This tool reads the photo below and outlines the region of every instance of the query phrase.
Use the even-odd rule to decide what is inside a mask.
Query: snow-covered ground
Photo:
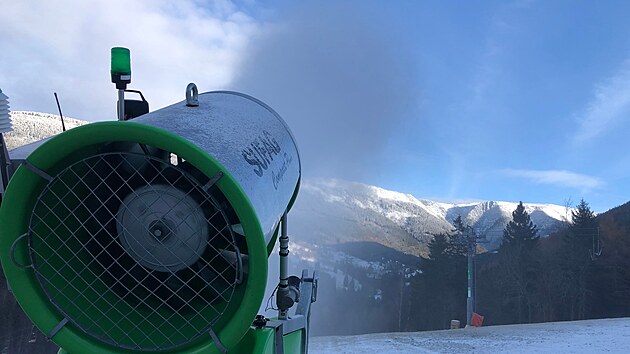
[[[309,345],[309,354],[336,353],[358,354],[375,353],[603,353],[630,353],[630,318],[619,319],[610,319],[518,325],[511,325],[424,332],[394,333],[385,333],[351,336],[327,337],[313,337]]]

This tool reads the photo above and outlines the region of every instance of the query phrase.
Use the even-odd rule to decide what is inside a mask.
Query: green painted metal
[[[231,203],[245,231],[249,258],[249,275],[231,302],[223,318],[215,327],[219,339],[228,349],[235,348],[246,333],[262,302],[267,279],[267,247],[258,219],[248,198],[234,178],[211,156],[183,138],[161,129],[130,122],[104,122],[90,124],[70,130],[53,138],[34,151],[28,158],[30,164],[53,176],[70,163],[95,154],[101,144],[121,141],[142,143],[172,152],[189,162],[206,175],[210,177],[221,171],[226,175],[216,184]],[[14,241],[27,231],[33,207],[46,182],[41,177],[22,166],[16,172],[11,179],[0,209],[0,258],[7,279],[19,303],[34,324],[44,333],[49,333],[63,319],[41,289],[31,269],[22,269],[10,261],[9,251]],[[133,350],[122,350],[99,341],[68,323],[52,339],[56,344],[71,353],[133,353]],[[219,353],[209,335],[186,345],[163,353]],[[27,242],[19,242],[14,255],[19,263],[28,264],[29,260]],[[164,330],[168,330],[170,325],[165,324]],[[128,310],[122,306],[117,311]],[[144,320],[137,317],[138,322]]]
[[[284,349],[285,353],[302,353],[302,337],[304,329],[297,331],[293,332],[284,336]]]
[[[275,354],[275,331],[271,328],[263,328],[259,329],[252,327],[250,328],[239,344],[234,349],[234,353]],[[302,353],[302,336],[304,329],[284,335],[283,340],[284,352],[288,354],[295,354]]]
[[[273,329],[267,328],[257,329],[252,326],[241,340],[230,352],[237,353],[275,354],[275,334]],[[303,331],[305,330],[300,330],[288,334],[283,337],[283,341],[284,353],[291,354],[303,353],[302,349]],[[58,354],[70,354],[69,352],[63,349],[59,349]]]

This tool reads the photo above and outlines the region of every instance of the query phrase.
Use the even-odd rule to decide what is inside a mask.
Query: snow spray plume
[[[233,88],[259,97],[278,111],[291,127],[301,150],[304,176],[334,177],[360,181],[366,174],[375,172],[374,157],[382,152],[394,128],[404,117],[413,98],[415,72],[408,50],[397,44],[400,34],[385,22],[376,5],[369,2],[355,1],[339,3],[303,2],[289,4],[290,9],[279,14],[279,20],[251,40],[252,44],[233,83]]]

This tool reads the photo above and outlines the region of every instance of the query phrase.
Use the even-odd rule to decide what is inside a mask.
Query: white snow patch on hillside
[[[424,204],[426,210],[435,215],[441,218],[446,219],[446,215],[449,209],[453,207],[456,204],[452,204],[434,201],[426,199],[419,200]]]
[[[411,195],[389,190],[383,189],[379,187],[372,186],[368,186],[369,190],[373,191],[376,197],[382,199],[387,199],[395,201],[401,201],[399,202],[409,203],[421,206],[423,206],[418,199]]]
[[[399,333],[383,333],[352,336],[318,337],[311,338],[309,345],[309,353],[315,354],[334,353],[356,354],[375,353],[572,353],[630,353],[630,318],[625,318],[611,319],[517,325],[511,325],[436,331]]]

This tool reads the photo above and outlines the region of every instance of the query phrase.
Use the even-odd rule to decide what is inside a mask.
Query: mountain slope
[[[297,231],[296,239],[313,244],[329,244],[366,241],[377,242],[405,253],[417,255],[426,255],[426,246],[434,234],[449,232],[453,229],[452,222],[458,215],[481,236],[485,236],[489,242],[483,246],[489,249],[497,248],[502,238],[502,231],[511,218],[511,213],[516,209],[517,203],[492,201],[462,204],[451,204],[416,198],[412,195],[400,193],[358,183],[337,180],[309,179],[303,181],[299,197],[290,215]],[[566,215],[570,215],[571,210],[561,206],[546,204],[525,204],[526,209],[539,229],[539,234],[544,237],[566,225]]]
[[[389,192],[376,187],[356,183],[333,180],[304,180],[300,194],[290,215],[290,219],[295,226],[296,240],[313,244],[331,244],[364,241],[373,241],[409,254],[426,254],[426,244],[434,233],[445,232],[453,228],[447,221],[428,212],[424,206],[412,197],[407,200],[403,200],[383,197],[383,192]]]

